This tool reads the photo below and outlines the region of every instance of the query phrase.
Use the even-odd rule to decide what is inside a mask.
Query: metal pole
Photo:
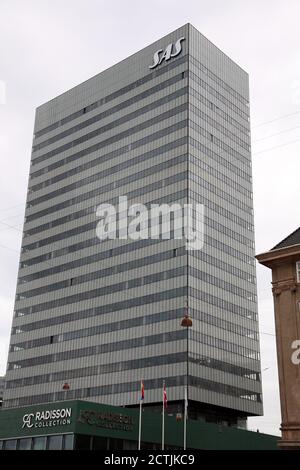
[[[189,333],[189,328],[187,325],[187,378],[185,392],[185,405],[184,403],[185,411],[184,421],[185,427],[185,435],[184,446],[184,450],[186,450],[186,440],[187,422],[187,406],[188,394],[189,376],[189,339],[188,341]]]
[[[141,433],[142,417],[142,400],[141,398],[140,405],[139,422],[139,431],[138,446],[138,450],[141,450]]]
[[[165,406],[164,399],[164,392],[165,384],[163,381],[163,392],[162,409],[162,450],[164,450],[164,424],[165,426],[164,419],[164,410]]]
[[[184,447],[183,445],[185,451],[186,449],[186,441],[187,423],[187,387],[185,387],[185,393],[184,410]]]
[[[187,381],[186,386],[187,392],[187,396],[188,398],[188,393],[189,377],[189,351],[188,353],[189,349],[189,328],[187,325]]]
[[[189,328],[192,327],[192,321],[188,313],[188,301],[186,301],[186,305],[184,318],[182,319],[181,324],[182,327],[186,327],[186,350],[187,356],[186,363],[187,361],[186,378],[186,383],[184,389],[184,433],[183,440],[184,440],[183,444],[184,450],[186,450],[187,442],[187,424],[188,402],[188,398],[189,376]]]

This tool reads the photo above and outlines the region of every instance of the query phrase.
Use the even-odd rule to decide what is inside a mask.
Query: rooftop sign
[[[169,44],[166,48],[165,50],[161,49],[160,49],[154,53],[153,59],[154,63],[148,67],[150,68],[148,69],[153,69],[155,68],[165,60],[166,61],[170,60],[170,59],[179,55],[182,50],[182,46],[181,44],[185,39],[185,37],[180,37],[176,42],[173,51],[173,43]]]

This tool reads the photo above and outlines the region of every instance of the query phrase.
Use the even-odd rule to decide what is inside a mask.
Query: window
[[[75,438],[75,449],[78,450],[90,450],[91,448],[91,436],[85,435],[76,435]]]
[[[100,437],[94,436],[93,438],[93,442],[92,447],[93,445],[93,450],[107,450],[108,448],[108,438],[104,437]],[[136,448],[136,443],[135,446]]]
[[[13,439],[12,440],[8,440],[4,442],[4,449],[7,450],[16,450],[17,442],[17,440]]]
[[[31,450],[31,445],[32,439],[30,438],[24,438],[19,440],[18,450]]]
[[[45,450],[46,448],[46,436],[40,437],[34,437],[33,440],[33,450]]]
[[[297,278],[297,282],[300,283],[300,261],[296,263],[296,268]]]
[[[66,434],[68,435],[64,435],[64,447],[63,445],[64,450],[73,450],[73,447],[74,435],[70,434]]]
[[[61,435],[53,435],[48,437],[47,448],[49,450],[61,450],[62,448],[62,442],[63,436]]]

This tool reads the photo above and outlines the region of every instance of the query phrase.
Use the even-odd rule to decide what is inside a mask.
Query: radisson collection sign
[[[182,50],[182,46],[181,44],[185,39],[185,37],[180,37],[176,42],[174,47],[173,48],[173,43],[169,44],[166,48],[165,50],[161,49],[160,49],[154,53],[153,60],[153,64],[149,66],[149,69],[153,69],[155,68],[165,60],[166,61],[170,60],[170,59],[179,55]]]
[[[125,414],[110,412],[99,412],[95,410],[81,410],[78,418],[78,422],[101,428],[105,428],[110,429],[124,431],[133,431],[133,417]]]
[[[43,428],[48,427],[63,426],[71,424],[72,408],[62,408],[60,409],[37,411],[34,413],[30,413],[23,415],[23,423],[22,428]]]
[[[121,413],[107,411],[85,410],[80,410],[77,420],[78,423],[86,424],[100,428],[123,431],[133,431],[133,417],[129,415]],[[45,409],[24,414],[22,417],[22,429],[51,428],[61,426],[66,426],[72,424],[72,407],[67,407],[69,408]]]

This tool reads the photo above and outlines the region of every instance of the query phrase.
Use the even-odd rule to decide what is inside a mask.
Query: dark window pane
[[[62,435],[59,435],[55,436],[50,436],[48,437],[47,448],[49,450],[61,450],[62,448],[62,441],[63,437]]]
[[[18,446],[18,450],[31,450],[31,446],[32,440],[31,438],[23,438],[25,439],[20,439],[19,442]]]
[[[93,450],[107,450],[108,448],[108,443],[107,438],[103,437],[94,437],[93,440]]]
[[[46,436],[42,436],[44,437],[37,437],[33,438],[33,450],[45,450],[46,448]]]
[[[123,441],[120,439],[110,438],[109,441],[109,450],[123,450]]]
[[[73,449],[74,439],[74,435],[72,434],[67,434],[69,435],[64,435],[64,447],[63,445],[64,450],[71,450]]]
[[[5,441],[5,450],[16,450],[17,440],[13,439],[15,440],[9,440]]]
[[[76,435],[75,440],[75,449],[78,450],[90,450],[91,448],[91,438],[90,436],[82,435]]]

